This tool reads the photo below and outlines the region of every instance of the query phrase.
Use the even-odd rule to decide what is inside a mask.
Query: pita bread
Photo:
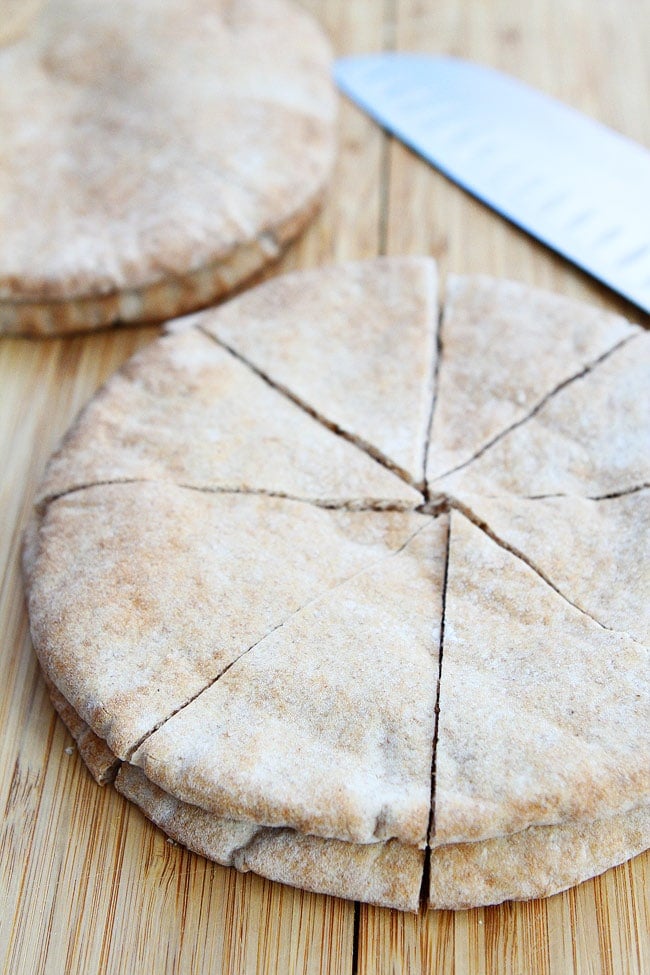
[[[360,900],[402,910],[418,911],[425,852],[393,841],[359,845],[300,834],[292,830],[261,827],[248,823],[226,820],[169,796],[149,781],[139,769],[124,764],[116,780],[116,788],[173,838],[187,847],[224,865],[234,866],[241,871],[252,871],[270,879],[320,893]]]
[[[127,763],[122,763],[104,746],[105,755],[113,759],[115,787],[170,837],[189,849],[225,866],[233,866],[242,872],[252,871],[267,878],[315,892],[354,899],[407,911],[418,911],[425,855],[424,849],[404,845],[395,840],[359,845],[301,834],[289,829],[262,827],[250,822],[225,819],[174,798],[148,780],[141,770]],[[48,685],[60,715],[72,735],[77,728],[100,742],[53,686]],[[80,755],[100,785],[108,781],[98,776],[93,754],[80,748]]]
[[[645,489],[626,495],[596,501],[575,497],[556,497],[534,500],[510,497],[492,498],[473,495],[461,495],[456,499],[475,521],[483,523],[507,545],[526,554],[526,560],[569,600],[604,626],[627,634],[645,645],[650,645],[650,489]]]
[[[24,38],[0,50],[0,123],[4,185],[0,200],[0,331],[41,333],[91,328],[116,322],[161,319],[210,303],[274,258],[302,228],[317,206],[333,160],[335,105],[328,46],[313,19],[289,0],[188,0],[94,3],[89,0],[59,0],[48,4]]]
[[[495,279],[485,276],[449,277],[446,284],[445,309],[441,327],[442,357],[428,454],[427,475],[429,482],[468,462],[498,435],[527,416],[559,385],[580,372],[636,331],[626,320],[593,307],[516,282]]]
[[[395,840],[359,845],[301,834],[289,829],[263,827],[250,822],[225,819],[172,797],[147,779],[141,769],[127,763],[122,763],[104,746],[105,755],[113,757],[115,787],[171,838],[197,853],[225,866],[233,866],[242,872],[252,871],[267,878],[315,892],[354,899],[407,911],[418,911],[425,854],[423,849],[404,845]],[[53,686],[48,685],[60,716],[72,734],[79,729],[100,742]],[[93,754],[79,748],[80,755],[100,785],[108,780],[98,776]]]
[[[166,481],[203,489],[264,493],[309,499],[329,506],[414,507],[422,503],[421,495],[391,472],[321,424],[271,387],[208,337],[194,328],[153,341],[116,373],[82,413],[49,464],[36,501],[40,503],[85,485],[132,480]]]
[[[173,798],[149,781],[140,769],[122,763],[115,784],[117,789],[175,841],[221,864],[255,872],[270,879],[314,891],[406,910],[417,911],[424,861],[424,852],[394,841],[358,845],[304,835],[288,829],[277,829],[224,819]],[[457,909],[500,902],[505,899],[528,899],[553,894],[599,873],[643,851],[650,844],[650,810],[644,808],[589,824],[531,828],[509,837],[468,844],[457,844],[434,848],[429,859],[429,908]],[[66,716],[74,713],[68,704]]]
[[[458,512],[452,512],[446,593],[432,846],[509,835],[531,826],[594,821],[646,804],[650,798],[650,761],[641,743],[650,741],[650,651],[621,633],[607,630],[568,603],[519,558],[496,543]]]
[[[239,659],[212,686],[145,740],[131,758],[153,782],[182,800],[233,819],[246,819],[263,825],[290,826],[304,833],[362,843],[395,837],[408,844],[425,847],[431,796],[431,764],[438,662],[435,648],[438,644],[447,530],[446,518],[425,522],[404,546],[302,608]]]
[[[424,453],[429,421],[436,353],[437,307],[437,281],[434,261],[423,258],[394,258],[341,265],[277,278],[231,302],[203,321],[201,326],[249,362],[334,427],[339,428],[396,469],[418,487],[424,484]]]
[[[427,347],[432,278],[426,263],[385,260],[354,270],[315,272],[261,289],[226,308],[169,325],[169,334],[126,365],[82,415],[49,468],[23,550],[34,645],[66,721],[94,747],[84,756],[100,778],[121,759],[120,787],[171,835],[222,862],[311,889],[415,910],[428,832],[436,905],[457,906],[552,892],[636,853],[647,842],[649,690],[643,582],[644,490],[631,480],[643,474],[645,336],[634,334],[583,374],[563,381],[458,473],[438,480],[433,498],[410,487],[426,453],[423,400],[429,368],[387,383],[383,404],[337,374],[381,382],[386,342],[341,352],[341,322],[371,338],[369,309],[376,309],[376,334],[389,338],[404,288],[404,310],[416,319],[410,354]],[[282,303],[289,332],[304,351],[306,376],[319,361],[329,369],[333,410],[307,387],[294,388],[277,355],[262,366],[211,328],[222,321],[244,336],[247,315],[270,349],[272,327],[282,336]],[[390,417],[385,438],[371,444],[382,409],[405,422],[410,469],[400,469]],[[624,326],[594,325],[597,341],[614,348]],[[310,333],[304,323],[317,308],[319,293],[324,317]],[[461,454],[475,450],[475,431],[468,421]],[[567,342],[579,359],[578,327],[569,325]],[[489,393],[507,399],[503,369]],[[286,335],[287,361],[297,376],[301,367]],[[625,497],[589,500],[617,484]],[[493,461],[510,441],[507,470]],[[539,498],[550,481],[563,497]],[[535,391],[545,385],[523,369]],[[449,549],[445,508],[452,509]]]
[[[305,889],[411,911],[417,910],[424,862],[424,852],[393,840],[361,846],[299,834],[292,830],[267,828],[223,819],[172,798],[150,782],[139,769],[123,765],[115,787],[176,841],[222,864],[250,870],[274,880]],[[432,851],[429,866],[428,902],[431,909],[457,909],[498,903],[506,899],[529,899],[553,894],[594,876],[644,850],[650,842],[650,809],[640,809],[589,824],[531,828],[513,836],[481,842],[437,847]]]
[[[117,757],[126,758],[141,738],[208,685],[232,662],[308,602],[403,545],[428,519],[418,514],[328,511],[308,504],[251,495],[214,495],[161,484],[136,483],[92,487],[66,496],[50,504],[38,532],[37,544],[24,549],[33,643],[45,673],[97,735],[104,739]]]
[[[650,452],[647,447],[650,417],[650,333],[638,332],[603,359],[591,370],[557,392],[526,423],[515,427],[465,468],[437,481],[436,490],[453,496],[458,491],[489,495],[509,493],[531,496],[566,494],[594,497],[623,492],[650,482]]]
[[[650,844],[650,807],[641,808],[588,823],[533,827],[516,834],[480,842],[436,847],[431,852],[429,880],[429,906],[433,908],[462,909],[510,900],[525,900],[552,895],[591,878],[647,849]]]

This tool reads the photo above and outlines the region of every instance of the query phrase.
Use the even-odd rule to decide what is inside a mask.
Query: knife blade
[[[521,228],[643,309],[650,313],[650,151],[562,103],[498,71],[456,58],[403,54],[382,54],[342,58],[335,63],[335,80],[342,91],[384,127],[455,182]]]

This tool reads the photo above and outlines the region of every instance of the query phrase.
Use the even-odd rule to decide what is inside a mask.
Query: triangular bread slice
[[[218,309],[204,320],[204,328],[334,427],[339,428],[419,486],[423,481],[424,453],[429,423],[436,349],[437,315],[437,283],[435,263],[428,258],[384,258],[371,261],[345,264],[278,277]]]
[[[230,667],[220,679],[144,741],[132,758],[159,787],[185,801],[233,819],[248,819],[260,824],[292,827],[302,832],[366,844],[393,837],[411,845],[425,846],[429,819],[439,635],[448,518],[434,519],[400,549],[303,608]]]
[[[422,502],[419,493],[344,438],[339,437],[271,387],[209,337],[194,328],[153,341],[125,364],[88,404],[49,463],[36,500],[40,503],[82,486],[128,480],[161,480],[206,489],[262,492],[283,496],[302,497],[333,505],[385,505],[413,507]]]
[[[518,557],[496,543],[458,512],[452,512],[444,623],[438,733],[436,753],[433,845],[500,837],[532,826],[596,820],[640,806],[650,800],[650,765],[646,743],[650,740],[650,651],[623,634],[607,630],[567,602]]]
[[[33,643],[46,674],[83,719],[123,759],[140,739],[217,677],[231,663],[307,603],[405,544],[413,533],[429,522],[426,516],[409,513],[330,511],[303,503],[251,495],[210,494],[162,484],[135,483],[92,487],[51,502],[39,527],[27,535],[24,560]]]
[[[490,494],[509,492],[522,495],[575,494],[591,497],[623,492],[650,482],[650,451],[648,447],[648,432],[650,428],[650,333],[639,332],[616,349],[580,378],[563,387],[526,421],[512,430],[464,468],[435,482],[434,489],[452,495],[457,491]]]
[[[560,384],[581,371],[639,329],[620,317],[591,306],[520,283],[483,276],[450,276],[447,280],[441,335],[442,348],[428,455],[427,476],[429,483],[468,461],[503,431],[526,416]]]
[[[604,626],[624,632],[646,645],[650,645],[650,487],[630,494],[596,501],[577,497],[556,497],[532,500],[510,496],[495,498],[476,495],[459,495],[456,499],[475,521],[481,522],[504,543],[520,554],[568,599]]]

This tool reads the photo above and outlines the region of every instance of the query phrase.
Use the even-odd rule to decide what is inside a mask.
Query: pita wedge
[[[230,303],[201,325],[313,411],[399,471],[417,486],[422,486],[425,443],[429,424],[436,351],[437,311],[437,279],[434,261],[423,258],[390,258],[372,262],[352,263],[278,278]]]
[[[607,630],[565,600],[520,558],[499,545],[457,511],[451,515],[436,761],[433,845],[438,845],[506,836],[531,826],[595,821],[640,806],[650,800],[650,764],[647,746],[650,739],[650,651],[622,633]]]
[[[650,482],[650,454],[648,436],[650,424],[650,334],[639,331],[600,360],[593,368],[560,389],[524,422],[512,428],[466,467],[438,480],[433,486],[436,490],[452,496],[458,491],[492,495],[511,493],[527,496],[566,494],[593,497],[625,492]]]
[[[646,488],[621,496],[597,500],[575,497],[556,497],[534,500],[511,497],[494,498],[472,495],[460,495],[456,500],[470,516],[512,549],[525,555],[525,560],[567,599],[606,627],[626,633],[643,644],[650,645],[650,489]]]
[[[382,513],[330,511],[306,504],[254,495],[204,493],[162,484],[133,483],[93,487],[69,494],[51,504],[24,554],[33,642],[45,673],[94,732],[104,739],[117,756],[124,759],[146,734],[210,683],[229,665],[309,601],[402,546],[428,519],[423,515],[395,512]]]
[[[429,521],[399,549],[305,606],[233,664],[219,680],[146,739],[131,759],[151,780],[178,798],[231,818],[292,827],[306,833],[362,843],[393,837],[412,845],[425,846],[430,808],[432,747],[438,663],[437,651],[447,533],[446,517]]]
[[[280,278],[215,310],[169,323],[166,334],[125,364],[81,414],[48,466],[25,537],[23,561],[33,642],[56,705],[98,782],[111,781],[174,839],[216,861],[307,889],[415,911],[422,893],[433,907],[461,907],[552,894],[637,854],[648,845],[650,773],[647,547],[648,337],[629,325],[536,292],[483,279],[452,284],[440,356],[436,364],[435,271],[427,259],[386,259]],[[457,465],[457,471],[423,484],[427,452],[430,464]],[[487,333],[470,341],[482,321]]]
[[[120,321],[160,320],[210,303],[277,256],[314,213],[330,170],[334,151],[335,98],[329,74],[330,54],[324,37],[310,16],[289,0],[183,0],[95,3],[90,0],[59,0],[47,4],[21,37],[0,47],[0,121],[3,182],[0,197],[0,332],[50,333],[92,328]]]
[[[480,276],[450,276],[446,283],[446,300],[441,330],[442,360],[439,373],[428,455],[427,476],[429,482],[471,461],[473,457],[512,425],[522,420],[559,386],[588,367],[637,330],[622,318],[578,302],[515,282]]]
[[[36,501],[40,503],[85,485],[138,480],[158,480],[209,490],[251,492],[308,499],[327,506],[388,506],[412,508],[423,502],[420,494],[368,455],[321,424],[198,329],[194,328],[153,341],[116,373],[82,413],[49,464]],[[212,313],[201,316],[204,322]]]

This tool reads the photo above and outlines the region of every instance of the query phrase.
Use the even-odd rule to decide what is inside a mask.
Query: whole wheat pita
[[[147,779],[139,769],[126,765],[122,766],[115,787],[177,842],[222,864],[254,872],[277,881],[314,891],[411,911],[418,910],[425,852],[394,840],[362,845],[307,836],[288,829],[266,828],[226,820],[170,797]],[[498,903],[507,899],[527,899],[552,895],[598,874],[644,850],[650,843],[650,810],[646,808],[587,824],[531,828],[510,837],[434,848],[429,859],[428,907],[435,909],[458,909]]]
[[[436,359],[437,301],[437,268],[431,259],[413,257],[351,263],[283,276],[241,296],[201,322],[203,327],[279,386],[286,389],[333,427],[344,431],[421,487],[424,479],[424,457]]]
[[[595,500],[577,497],[552,497],[534,500],[509,496],[497,498],[473,495],[458,495],[455,500],[475,520],[516,551],[526,553],[526,560],[569,600],[604,626],[627,634],[646,646],[650,645],[650,488],[628,494]]]
[[[419,493],[383,466],[328,429],[264,381],[207,336],[194,328],[162,338],[148,345],[115,374],[88,405],[50,461],[37,497],[37,504],[85,485],[137,480],[164,481],[204,490],[252,492],[307,499],[328,506],[414,508],[423,501]]]
[[[137,483],[95,486],[66,495],[50,504],[33,541],[24,551],[33,642],[44,671],[80,715],[120,758],[125,758],[142,738],[212,682],[228,665],[311,600],[401,546],[428,519],[415,513],[330,511],[308,504],[253,495],[204,493],[164,484]]]
[[[358,845],[301,834],[289,829],[261,827],[251,823],[224,819],[172,797],[148,780],[140,769],[123,762],[115,783],[118,791],[135,804],[171,838],[194,851],[221,864],[255,872],[270,879],[318,892],[411,911],[417,911],[424,866],[424,852],[394,840]],[[458,909],[516,899],[548,896],[591,877],[639,853],[650,844],[650,810],[644,808],[589,824],[529,828],[512,836],[479,842],[435,847],[428,862],[429,877],[428,902],[430,908]],[[74,713],[69,705],[59,711],[66,723]],[[79,752],[92,771],[92,754]],[[83,726],[80,718],[72,720]]]
[[[24,546],[32,632],[45,672],[103,748],[142,763],[158,785],[139,779],[163,803],[168,829],[187,830],[193,844],[210,835],[208,815],[258,831],[236,857],[238,867],[345,896],[413,906],[422,860],[433,758],[432,860],[443,862],[456,905],[549,892],[636,853],[645,834],[633,824],[647,806],[647,648],[587,616],[593,595],[607,612],[633,606],[637,590],[605,606],[605,590],[556,576],[555,555],[545,567],[551,539],[539,551],[534,531],[507,542],[479,515],[486,498],[470,499],[465,508],[476,526],[453,511],[449,566],[437,507],[461,507],[476,473],[481,491],[532,506],[550,533],[553,505],[512,497],[525,481],[527,495],[550,479],[557,443],[580,448],[559,479],[577,509],[606,503],[587,500],[594,487],[620,483],[637,473],[646,416],[633,389],[646,365],[647,343],[635,334],[614,350],[622,325],[612,324],[610,351],[580,377],[571,377],[451,479],[431,501],[411,488],[417,464],[397,477],[385,467],[402,467],[387,455],[393,432],[378,445],[366,442],[378,420],[353,384],[338,385],[336,418],[308,388],[292,389],[286,376],[218,348],[210,313],[171,325],[172,334],[124,371],[87,411],[52,465]],[[426,455],[422,403],[431,378],[420,362],[415,379],[389,384],[384,410],[409,419],[405,439],[412,459]],[[298,275],[286,287],[264,288],[223,310],[243,333],[246,302],[257,328],[266,318],[282,327],[279,295],[297,303],[287,314],[289,333],[304,316]],[[431,276],[417,261],[405,278],[416,291],[403,305],[417,320],[415,349],[426,350]],[[350,295],[350,280],[364,281],[373,300],[390,292],[401,262],[385,259],[355,273],[342,271],[341,296]],[[639,510],[625,500],[603,535],[620,533],[620,558],[632,565],[639,560]],[[307,293],[322,291],[323,307],[341,331],[334,270],[304,275]],[[313,344],[309,357],[336,370],[327,327],[304,329]],[[346,511],[364,499],[379,507],[378,471],[393,487],[383,499],[392,509],[418,505],[418,511]],[[264,387],[270,395],[242,408],[228,374],[247,391]],[[575,555],[589,560],[588,520],[577,518]],[[487,460],[512,438],[512,475]],[[264,415],[290,403],[308,427]],[[358,376],[382,375],[378,342]],[[304,491],[303,501],[265,496],[274,477],[281,490]],[[321,430],[332,447],[332,473],[318,449]],[[473,452],[476,441],[470,416],[461,453]],[[557,850],[574,851],[576,870],[562,868]],[[321,485],[327,485],[340,510],[322,508]],[[478,866],[473,881],[458,879],[468,861]],[[349,471],[334,446],[340,440],[349,448]],[[131,483],[91,484],[99,476],[131,479]],[[500,875],[495,867],[500,842],[508,846]],[[318,754],[330,792],[317,781]],[[246,421],[224,425],[220,410]],[[220,382],[223,396],[204,385]]]
[[[151,780],[176,797],[231,819],[247,819],[259,824],[291,826],[300,832],[362,843],[395,837],[410,845],[425,846],[429,821],[432,751],[438,662],[437,651],[447,533],[446,517],[431,521],[421,516],[423,522],[403,545],[300,609],[233,664],[219,680],[146,739],[131,759]]]
[[[638,331],[598,362],[593,368],[560,389],[522,424],[514,427],[466,467],[438,480],[433,488],[452,497],[458,491],[489,495],[516,494],[526,496],[561,494],[595,497],[624,492],[650,482],[650,452],[647,447],[650,422],[650,333]]]
[[[417,847],[409,847],[394,840],[360,845],[302,834],[291,829],[260,827],[250,823],[227,820],[171,797],[148,780],[140,769],[124,764],[117,778],[115,787],[177,842],[220,863],[245,872],[250,870],[267,878],[315,892],[364,901],[398,909],[414,911],[418,910],[425,852]]]
[[[440,337],[443,350],[428,454],[427,477],[430,484],[443,475],[468,462],[504,431],[530,414],[554,389],[584,369],[637,330],[624,319],[579,302],[516,282],[480,276],[450,276],[446,283],[446,297]]]
[[[95,3],[85,0],[58,0],[47,5],[23,38],[0,48],[0,123],[4,179],[0,203],[0,331],[42,333],[93,328],[119,321],[159,320],[210,303],[274,258],[302,228],[317,207],[333,160],[335,104],[327,42],[311,16],[288,0],[189,0]]]
[[[650,799],[650,765],[646,746],[650,738],[650,651],[623,633],[607,630],[562,598],[524,561],[502,547],[458,512],[452,512],[446,592],[432,843],[438,845],[503,836],[532,826],[595,821],[647,804]]]

